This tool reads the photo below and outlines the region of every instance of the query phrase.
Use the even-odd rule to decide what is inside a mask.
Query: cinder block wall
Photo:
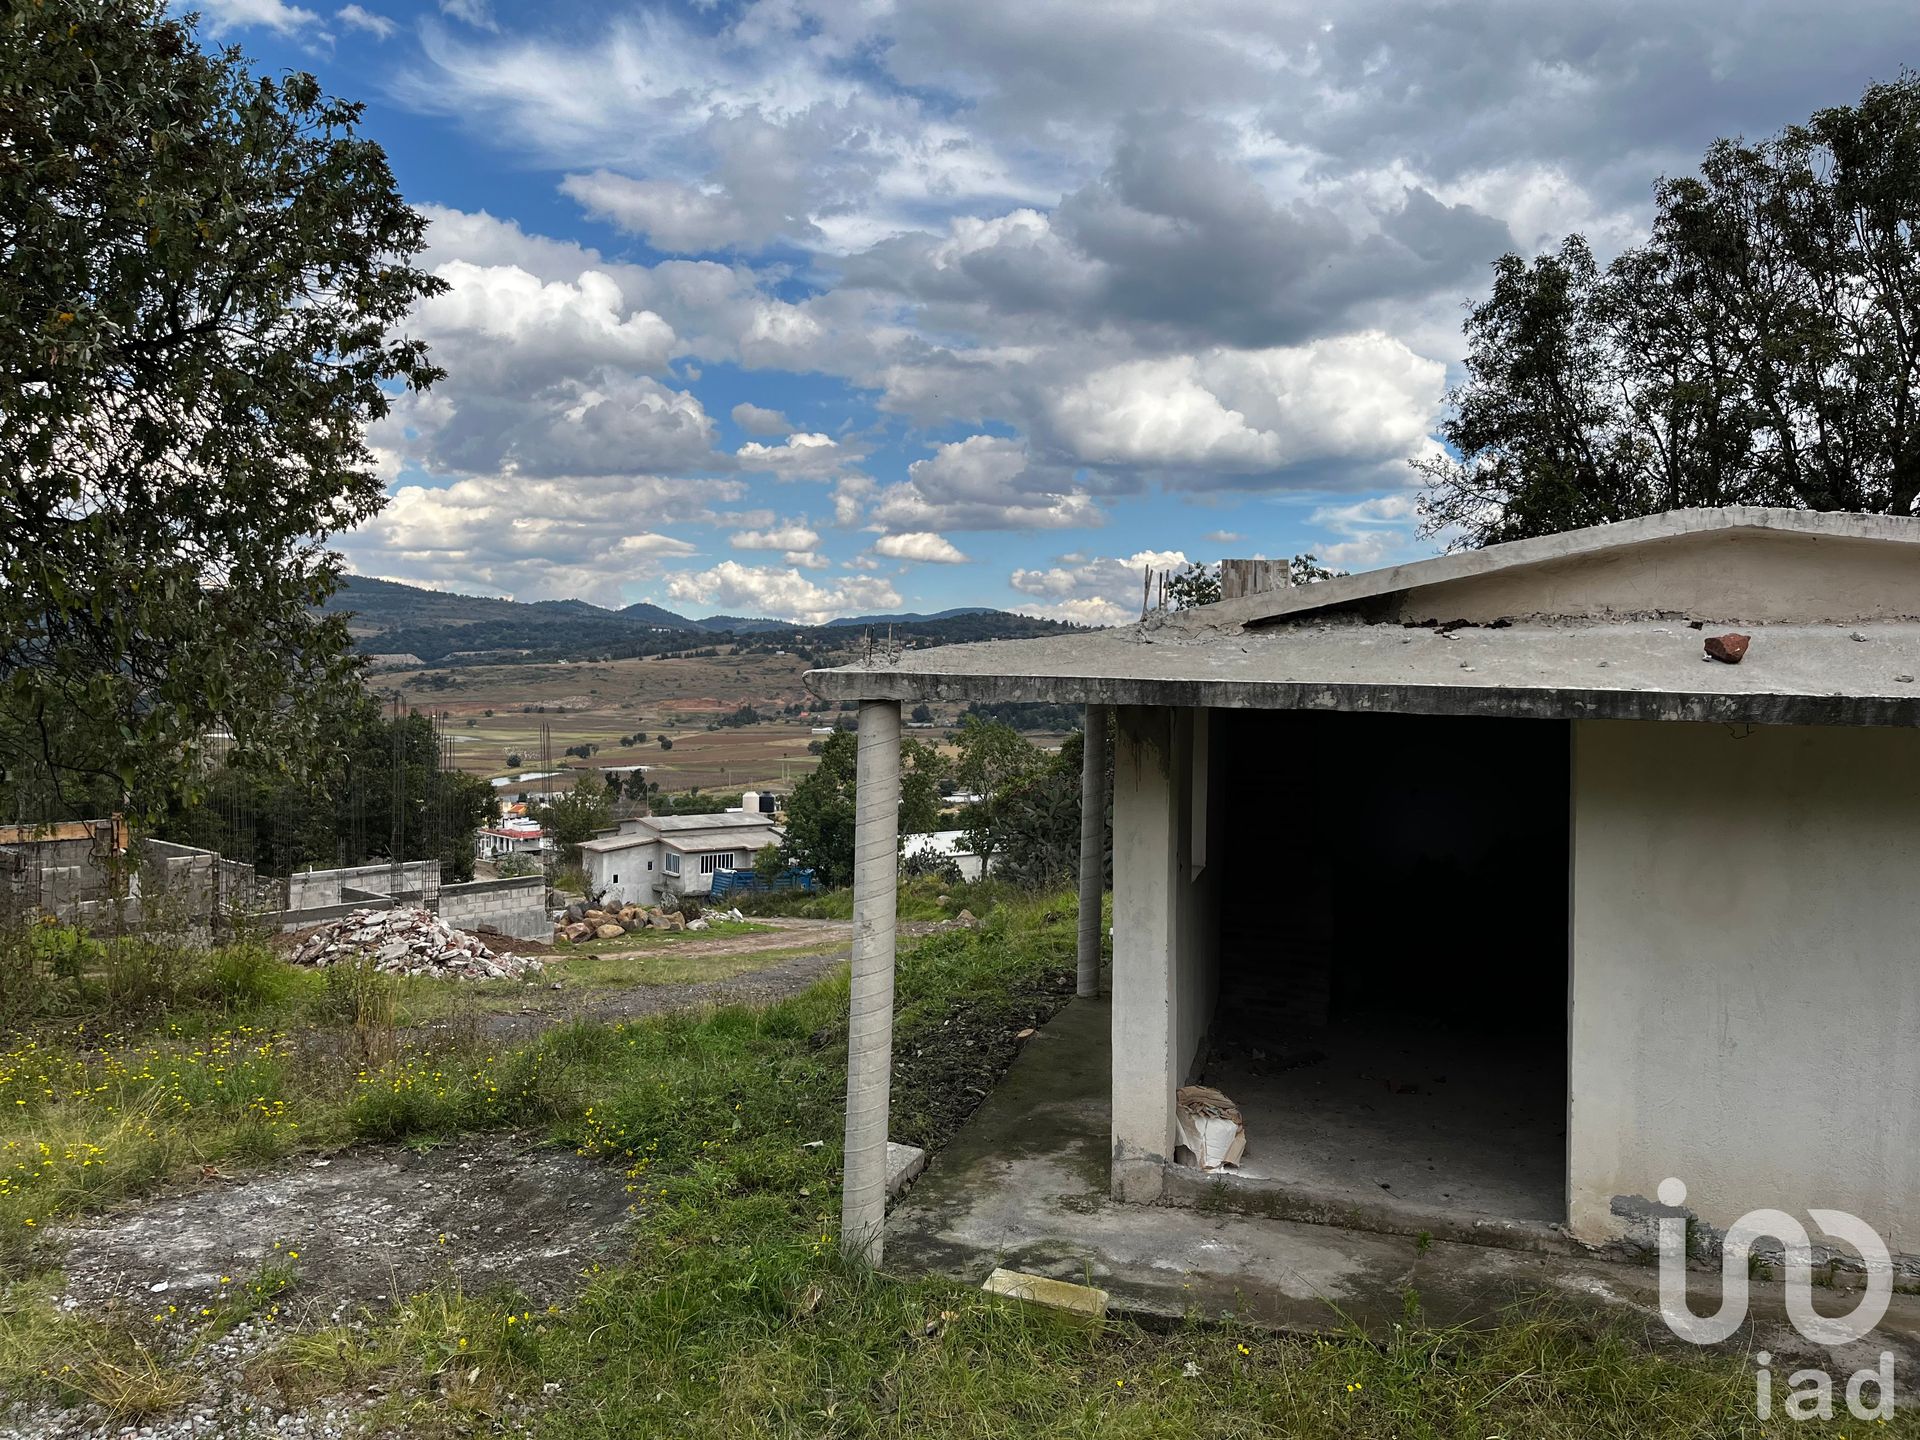
[[[392,893],[394,866],[379,864],[335,869],[298,872],[288,877],[286,910],[298,911],[342,904],[342,887],[384,895]],[[437,877],[439,861],[404,862],[399,868],[401,893],[422,893],[428,879]]]
[[[540,875],[445,885],[440,888],[438,910],[441,919],[458,929],[469,930],[485,925],[517,939],[545,941],[551,938],[552,923],[546,908],[546,880]]]

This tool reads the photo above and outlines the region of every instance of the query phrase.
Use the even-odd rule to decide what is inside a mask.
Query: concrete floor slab
[[[1169,1316],[1223,1318],[1293,1330],[1384,1329],[1403,1318],[1404,1295],[1416,1290],[1428,1320],[1437,1324],[1485,1322],[1514,1301],[1546,1294],[1627,1316],[1657,1342],[1670,1341],[1657,1309],[1657,1271],[1645,1266],[1371,1232],[1192,1208],[1119,1204],[1108,1197],[1110,1011],[1105,1001],[1075,1000],[1034,1036],[994,1092],[923,1174],[886,1224],[886,1268],[898,1274],[940,1274],[977,1287],[998,1266],[1108,1290],[1115,1309]],[[1732,1341],[1849,1372],[1873,1364],[1881,1349],[1894,1350],[1903,1382],[1920,1381],[1920,1297],[1899,1294],[1878,1331],[1860,1344],[1830,1352],[1800,1339],[1786,1324],[1781,1285],[1754,1283],[1750,1322]],[[1689,1280],[1693,1311],[1703,1315],[1718,1308],[1717,1276],[1695,1273]],[[1846,1291],[1814,1291],[1821,1313],[1846,1313],[1855,1301]]]
[[[1277,1067],[1240,1045],[1209,1067],[1201,1079],[1235,1100],[1244,1118],[1248,1145],[1235,1177],[1296,1185],[1333,1199],[1361,1205],[1389,1197],[1408,1205],[1442,1207],[1460,1214],[1548,1224],[1565,1221],[1565,1051],[1384,1021],[1335,1028],[1314,1039],[1312,1061]]]

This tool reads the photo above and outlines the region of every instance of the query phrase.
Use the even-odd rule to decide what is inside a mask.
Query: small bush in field
[[[284,997],[292,982],[289,968],[264,942],[248,937],[219,947],[208,954],[203,988],[214,1002],[229,1010],[261,1008]]]

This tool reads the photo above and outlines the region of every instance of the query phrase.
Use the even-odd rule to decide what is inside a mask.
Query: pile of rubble
[[[385,910],[357,910],[311,934],[291,955],[293,963],[321,967],[364,959],[382,973],[457,979],[519,978],[542,971],[540,960],[495,952],[475,936],[449,926],[430,911],[415,906]]]
[[[577,901],[568,908],[556,926],[555,942],[577,943],[597,939],[614,939],[645,928],[679,931],[700,931],[708,928],[708,920],[700,917],[689,919],[676,910],[628,905],[610,909],[591,907]],[[718,918],[739,920],[745,917],[737,909],[717,914]]]

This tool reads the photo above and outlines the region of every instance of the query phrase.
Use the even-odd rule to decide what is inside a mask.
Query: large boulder
[[[595,931],[596,938],[604,940],[619,938],[627,933],[624,927],[616,923],[608,922],[599,925]]]
[[[582,921],[572,923],[565,927],[563,933],[569,942],[578,943],[594,938],[595,927]]]
[[[653,920],[653,925],[672,931],[683,931],[686,927],[687,922],[679,913],[670,911],[663,913]]]

